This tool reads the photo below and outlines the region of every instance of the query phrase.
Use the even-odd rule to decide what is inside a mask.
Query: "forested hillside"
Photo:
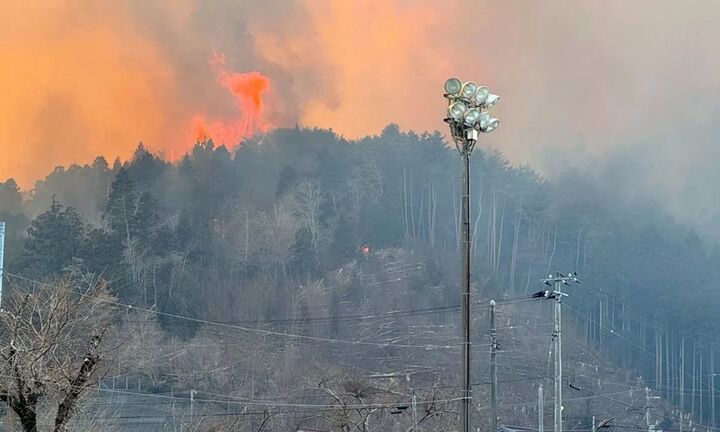
[[[8,290],[21,283],[56,280],[63,275],[106,279],[119,302],[148,312],[126,325],[148,334],[142,365],[126,373],[143,380],[138,390],[162,393],[170,388],[255,398],[284,398],[316,402],[337,397],[336,386],[353,395],[346,411],[322,423],[374,417],[387,426],[404,419],[357,405],[379,393],[377,404],[389,404],[394,391],[422,388],[428,422],[452,412],[452,385],[456,385],[458,278],[458,154],[437,134],[404,133],[391,124],[378,136],[349,141],[325,129],[280,129],[245,142],[233,151],[209,142],[199,143],[180,161],[170,162],[139,145],[132,160],[110,164],[101,157],[86,166],[59,167],[24,194],[11,179],[0,185],[0,219],[7,222],[6,267]],[[539,280],[552,271],[577,271],[584,284],[572,287],[565,307],[574,342],[568,378],[601,392],[599,369],[614,379],[617,393],[641,383],[657,390],[672,403],[683,406],[699,424],[714,422],[716,406],[708,391],[714,386],[714,345],[720,325],[714,317],[720,303],[720,249],[688,227],[675,223],[651,202],[627,202],[604,193],[602,185],[569,171],[550,184],[529,167],[513,167],[498,153],[475,149],[471,161],[474,314],[475,376],[486,381],[486,302],[497,298],[505,330],[499,332],[508,353],[501,374],[509,384],[520,377],[527,385],[506,384],[506,422],[534,426],[529,411],[510,408],[535,399],[534,385],[546,378],[550,314],[543,302],[526,299],[542,287]],[[268,415],[275,422],[287,421],[268,408],[256,407],[258,424]],[[315,376],[321,395],[307,393],[307,377]],[[375,381],[381,375],[393,376],[393,384],[379,389]],[[643,406],[639,392],[622,403]],[[586,424],[589,413],[578,408],[578,425]]]

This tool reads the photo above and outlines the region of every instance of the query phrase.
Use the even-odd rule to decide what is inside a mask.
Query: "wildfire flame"
[[[255,71],[245,73],[227,72],[224,59],[223,55],[216,55],[210,62],[211,66],[215,72],[217,78],[217,82],[228,90],[234,98],[234,102],[239,112],[239,116],[232,119],[215,119],[209,121],[205,115],[199,113],[194,115],[190,123],[190,132],[192,141],[205,141],[211,138],[215,144],[223,144],[231,147],[237,145],[241,140],[250,136],[257,132],[264,132],[268,130],[270,125],[262,116],[263,101],[262,96],[270,87],[270,78]]]

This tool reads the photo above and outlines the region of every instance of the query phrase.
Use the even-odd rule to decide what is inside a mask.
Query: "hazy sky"
[[[271,79],[263,103],[263,121],[275,127],[295,125],[329,127],[348,138],[377,133],[392,121],[404,129],[444,131],[442,85],[447,76],[478,80],[503,97],[495,112],[503,125],[479,145],[498,147],[515,163],[528,162],[551,178],[571,165],[599,178],[613,178],[609,185],[631,198],[658,200],[680,218],[720,232],[718,129],[713,121],[720,112],[720,1],[597,0],[413,1],[408,0],[204,1],[197,0],[96,2],[78,0],[30,2],[15,0],[5,2],[0,21],[0,151],[0,179],[14,177],[26,188],[57,165],[89,162],[97,155],[128,157],[141,140],[150,148],[176,158],[192,145],[189,130],[194,115],[228,122],[241,116],[231,94],[220,84],[210,62],[215,55],[224,55],[227,69],[241,73],[257,71]]]

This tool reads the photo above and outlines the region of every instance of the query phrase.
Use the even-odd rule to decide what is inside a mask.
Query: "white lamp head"
[[[458,101],[451,104],[448,108],[448,117],[456,121],[462,121],[467,110],[467,106],[463,101]]]
[[[460,80],[456,78],[449,78],[445,83],[444,85],[445,93],[449,95],[457,95],[460,91],[462,87],[462,84]]]
[[[474,96],[478,87],[477,84],[471,81],[469,81],[463,84],[460,92],[462,97],[467,98],[465,99],[471,100]]]
[[[494,118],[489,118],[488,120],[480,125],[482,131],[486,133],[492,132],[494,130],[499,126],[499,120]]]
[[[476,108],[469,108],[465,113],[464,117],[464,121],[467,126],[475,126],[479,120],[481,113],[480,109]]]
[[[474,100],[477,104],[482,105],[485,103],[487,98],[489,94],[488,88],[484,86],[481,86],[477,88],[477,89],[474,96]]]
[[[495,105],[496,105],[499,100],[500,96],[493,94],[488,94],[488,95],[485,101],[485,107],[489,108]]]

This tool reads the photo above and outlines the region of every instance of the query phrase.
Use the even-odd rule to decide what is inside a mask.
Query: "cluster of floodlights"
[[[483,86],[479,86],[474,82],[470,81],[463,83],[458,78],[450,78],[444,83],[445,95],[449,103],[446,121],[458,131],[472,129],[487,133],[491,132],[499,126],[499,120],[492,117],[485,110],[492,107],[497,104],[500,96],[490,93],[487,87]]]

